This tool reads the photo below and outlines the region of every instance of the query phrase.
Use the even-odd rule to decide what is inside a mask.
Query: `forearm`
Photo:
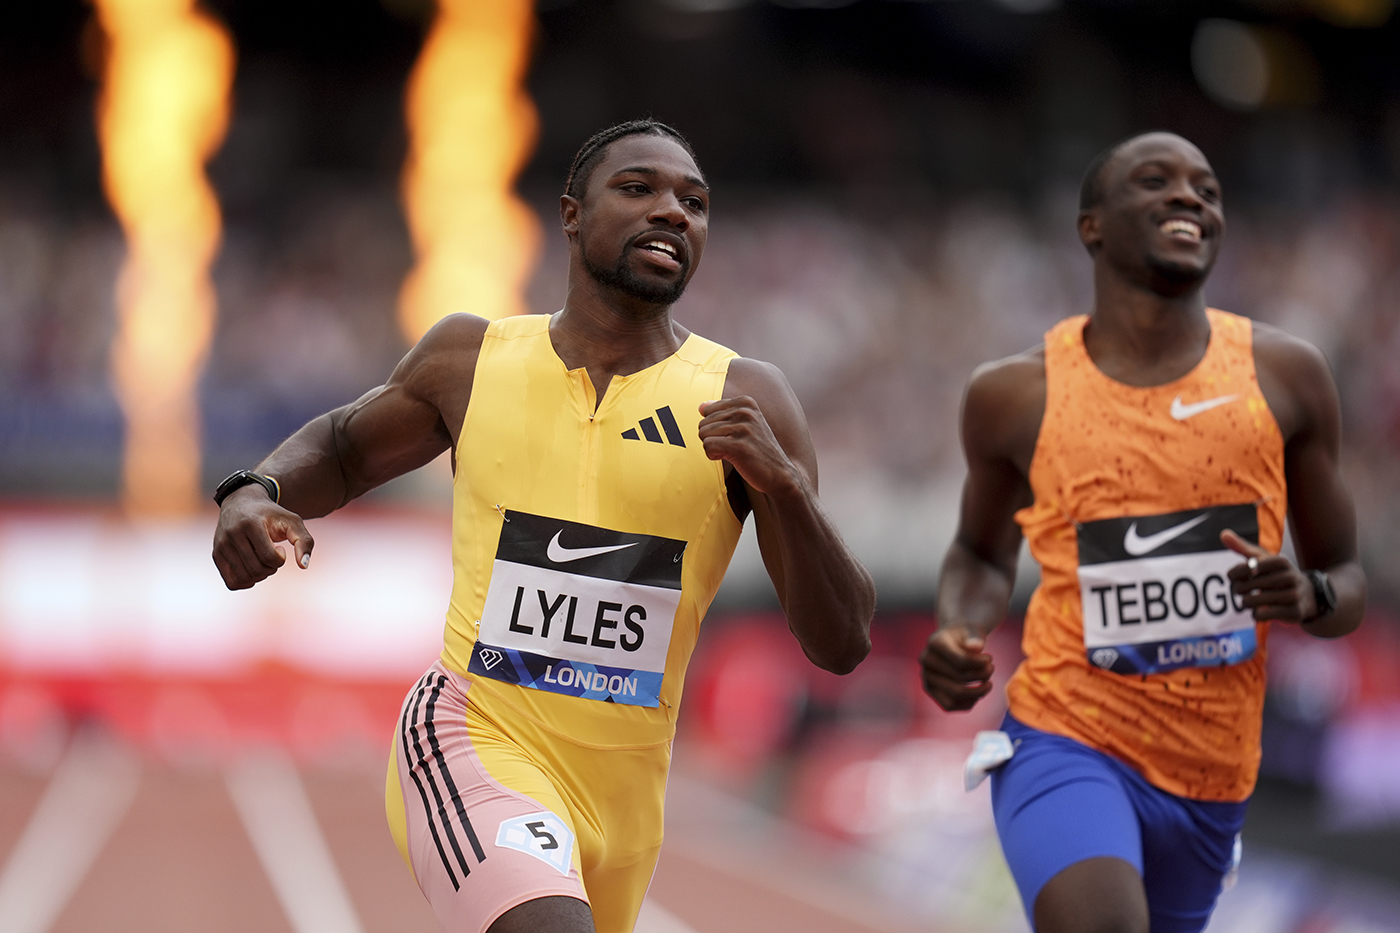
[[[984,638],[1003,620],[1009,607],[1015,579],[1015,556],[999,563],[985,560],[964,544],[955,539],[945,558],[939,584],[937,611],[940,629],[958,627]]]
[[[1313,621],[1304,621],[1300,627],[1310,635],[1321,638],[1334,638],[1343,636],[1355,630],[1361,623],[1365,611],[1367,586],[1364,573],[1358,560],[1351,560],[1324,569],[1332,583],[1337,599],[1337,606],[1333,611]]]
[[[870,575],[849,550],[813,489],[797,474],[791,482],[763,497],[764,536],[769,538],[779,564],[772,574],[788,623],[807,656],[818,666],[836,673],[849,673],[870,651],[869,629],[875,605],[875,588]]]
[[[340,507],[358,494],[350,489],[343,468],[336,438],[336,418],[343,410],[338,410],[312,420],[287,439],[259,464],[257,471],[275,477],[282,493],[279,504],[303,518],[321,517]]]

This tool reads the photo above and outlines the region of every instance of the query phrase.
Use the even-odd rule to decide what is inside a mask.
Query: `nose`
[[[1168,194],[1168,203],[1183,206],[1193,209],[1201,209],[1205,203],[1196,190],[1190,178],[1182,177],[1174,181]]]
[[[683,232],[689,225],[687,213],[684,208],[674,194],[670,192],[662,192],[657,197],[648,215],[648,219],[652,224],[668,226]]]

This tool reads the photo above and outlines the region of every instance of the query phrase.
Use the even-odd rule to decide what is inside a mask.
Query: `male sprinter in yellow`
[[[963,403],[963,438],[969,465],[959,528],[944,564],[939,595],[939,627],[922,654],[924,687],[945,710],[968,709],[991,689],[992,666],[984,638],[1006,613],[1023,534],[1043,573],[1025,619],[1024,661],[1007,683],[1006,760],[992,775],[993,807],[1001,845],[1037,933],[1194,933],[1204,928],[1230,866],[1259,763],[1267,620],[1297,624],[1311,635],[1330,639],[1351,632],[1363,617],[1366,584],[1358,561],[1354,506],[1339,469],[1340,407],[1327,363],[1315,348],[1274,328],[1206,307],[1202,290],[1225,230],[1219,183],[1201,151],[1177,135],[1150,132],[1107,150],[1086,173],[1077,226],[1094,263],[1093,313],[1061,321],[1039,347],[978,369]],[[1279,554],[1287,514],[1301,567]]]
[[[274,573],[285,561],[275,542],[290,542],[300,567],[309,563],[313,542],[303,523],[450,450],[454,461],[453,554],[455,574],[441,658],[408,695],[396,737],[386,799],[394,835],[445,929],[458,933],[625,933],[633,927],[661,845],[664,789],[684,675],[699,629],[751,508],[765,563],[795,637],[814,664],[842,674],[867,654],[875,591],[865,570],[848,551],[817,498],[817,465],[802,410],[781,373],[686,331],[670,316],[705,247],[710,194],[688,142],[665,124],[639,120],[602,131],[585,144],[574,160],[561,202],[561,222],[570,246],[568,291],[563,311],[493,322],[460,313],[437,324],[403,360],[385,386],[304,426],[251,473],[237,473],[222,485],[213,558],[229,588],[246,588]]]

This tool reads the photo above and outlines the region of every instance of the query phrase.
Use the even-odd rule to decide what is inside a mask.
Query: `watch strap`
[[[1331,613],[1337,607],[1337,599],[1334,588],[1328,575],[1323,570],[1312,569],[1305,572],[1313,587],[1316,609],[1315,613],[1307,621],[1318,619]]]
[[[274,504],[280,503],[280,485],[274,477],[245,470],[238,470],[231,474],[220,483],[213,494],[213,501],[220,506],[227,497],[238,489],[246,485],[257,484],[263,487],[267,494]]]

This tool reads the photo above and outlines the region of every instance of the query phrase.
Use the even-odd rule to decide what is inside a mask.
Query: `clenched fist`
[[[234,492],[224,500],[215,532],[212,557],[227,587],[232,590],[246,589],[275,573],[285,562],[285,554],[275,543],[285,541],[292,545],[297,564],[303,569],[308,567],[314,543],[300,516],[272,502],[259,486],[247,486]]]
[[[953,626],[941,628],[931,636],[920,658],[924,689],[945,711],[962,711],[970,709],[992,689],[993,659],[985,650],[985,639],[963,628]]]
[[[703,417],[699,425],[699,435],[706,453],[712,460],[723,460],[731,464],[751,489],[766,494],[781,491],[784,487],[801,483],[801,476],[797,468],[779,443],[758,404],[751,397],[740,396],[702,403],[699,410]]]

